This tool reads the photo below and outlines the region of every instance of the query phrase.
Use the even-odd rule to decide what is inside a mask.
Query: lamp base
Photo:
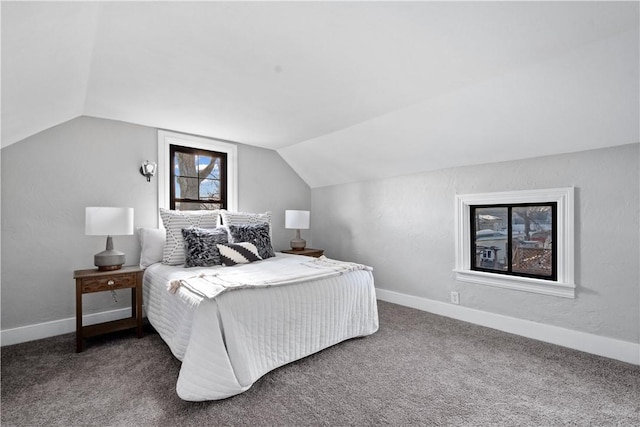
[[[94,256],[94,265],[98,267],[98,270],[103,271],[108,271],[120,269],[124,265],[125,261],[125,254],[119,251],[115,250],[106,250]]]
[[[114,266],[98,266],[98,271],[112,271],[117,270],[122,268],[122,265],[116,265]]]
[[[306,246],[306,240],[302,239],[300,235],[300,231],[298,228],[294,237],[290,242],[290,243],[292,250],[304,250]]]

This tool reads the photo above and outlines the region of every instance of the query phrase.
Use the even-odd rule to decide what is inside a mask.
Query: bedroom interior
[[[2,423],[8,425],[319,424],[548,425],[567,424],[633,425],[640,411],[640,2],[19,2],[2,1],[1,287]],[[168,142],[170,138],[229,148],[229,203],[212,222],[227,216],[226,228],[266,225],[274,259],[246,264],[249,269],[275,261],[305,264],[337,259],[365,269],[314,280],[320,287],[315,300],[298,300],[304,307],[323,306],[334,289],[363,284],[357,292],[344,291],[360,309],[343,314],[352,328],[308,352],[279,354],[263,366],[245,354],[228,307],[270,317],[256,300],[239,299],[266,289],[237,289],[192,305],[226,323],[210,356],[230,359],[235,383],[229,395],[202,392],[184,379],[199,369],[187,338],[214,334],[195,321],[189,330],[165,328],[166,319],[153,309],[177,298],[149,283],[152,275],[170,277],[164,257],[148,266],[141,230],[170,229],[161,209],[170,207]],[[468,265],[458,260],[462,243],[468,241],[457,199],[479,195],[519,195],[540,190],[570,193],[570,214],[560,218],[560,235],[553,238],[561,280],[544,281],[509,277],[501,282],[464,280]],[[136,234],[113,235],[112,246],[126,255],[126,265],[146,267],[145,277],[113,292],[74,293],[74,271],[94,268],[94,256],[104,249],[106,234],[85,232],[86,207],[130,207]],[[145,332],[121,331],[86,339],[83,351],[76,354],[77,298],[81,298],[85,326],[131,317],[134,291],[144,287]],[[278,308],[282,289],[295,289],[274,279],[261,299]],[[178,294],[201,289],[180,275]],[[326,259],[289,254],[303,247]],[[258,225],[240,221],[241,212],[258,219]],[[265,248],[256,242],[255,253],[263,259]],[[100,389],[118,390],[106,400]],[[308,315],[291,308],[291,317]]]

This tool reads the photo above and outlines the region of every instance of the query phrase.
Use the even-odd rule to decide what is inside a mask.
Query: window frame
[[[456,219],[456,255],[454,272],[457,280],[465,282],[568,298],[575,298],[574,267],[574,187],[569,187],[562,188],[456,195],[455,215]],[[475,270],[471,269],[472,230],[470,221],[471,206],[494,205],[506,205],[552,203],[556,202],[556,239],[554,249],[557,262],[556,267],[556,280],[542,279]]]
[[[227,154],[222,152],[210,150],[198,149],[190,147],[186,147],[179,145],[170,144],[170,162],[172,166],[169,169],[169,189],[170,187],[169,198],[170,208],[175,209],[176,201],[190,203],[205,203],[215,204],[215,202],[200,199],[194,200],[181,198],[177,199],[175,193],[176,188],[175,161],[175,157],[176,153],[196,155],[201,155],[215,157],[220,159],[220,202],[219,200],[220,209],[226,209],[227,205]]]
[[[526,277],[553,281],[557,281],[557,251],[555,247],[555,243],[557,239],[557,202],[545,202],[543,203],[495,204],[487,205],[470,205],[470,234],[470,269],[473,271],[480,271],[511,276]],[[552,244],[551,275],[546,276],[530,273],[519,272],[513,270],[512,260],[514,255],[513,240],[513,209],[521,207],[533,207],[535,206],[548,206],[551,208],[552,220],[551,228],[552,232]],[[475,224],[474,215],[476,209],[485,209],[488,208],[507,208],[507,217],[506,221],[507,229],[506,243],[507,257],[507,271],[494,270],[477,265],[473,255],[477,250],[477,240]]]
[[[226,209],[232,211],[237,211],[238,201],[238,164],[237,145],[219,140],[183,134],[162,130],[158,130],[158,206],[162,208],[170,209],[170,199],[171,169],[173,166],[171,162],[170,146],[174,145],[198,150],[212,151],[226,154],[227,158],[227,200]]]

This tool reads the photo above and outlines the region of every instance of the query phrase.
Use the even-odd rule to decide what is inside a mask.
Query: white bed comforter
[[[308,262],[310,258],[294,255],[279,254],[274,258],[242,266],[202,268],[185,268],[154,264],[146,269],[144,277],[144,300],[148,319],[182,364],[176,388],[179,396],[184,400],[197,401],[221,399],[246,391],[256,380],[269,371],[350,338],[372,334],[378,329],[378,315],[372,273],[370,269],[362,269],[278,285],[233,289],[210,299],[191,291],[187,286],[179,286],[174,296],[168,290],[169,283],[222,269],[244,270],[253,278],[262,268],[270,271],[292,269],[291,264]]]

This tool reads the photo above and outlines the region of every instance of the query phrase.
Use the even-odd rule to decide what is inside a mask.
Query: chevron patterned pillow
[[[260,260],[263,260],[258,254],[256,246],[248,242],[243,242],[241,243],[237,243],[217,244],[217,247],[220,253],[223,265],[228,266],[232,266],[238,264],[244,264]]]

